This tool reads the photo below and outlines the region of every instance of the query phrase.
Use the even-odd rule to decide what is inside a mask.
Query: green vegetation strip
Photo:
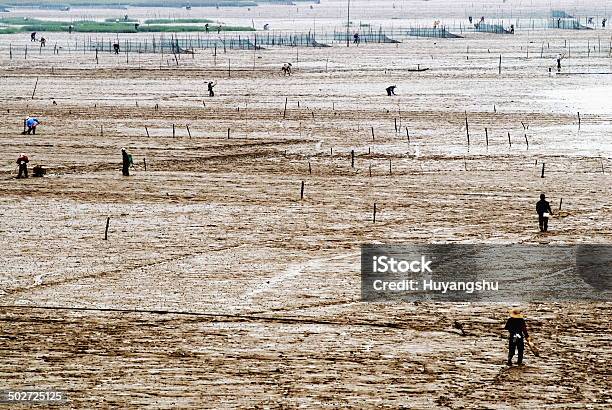
[[[185,7],[188,3],[193,7],[253,7],[258,5],[254,0],[61,0],[62,4],[59,6],[57,0],[3,0],[3,3],[10,7],[43,7],[64,8],[65,6],[80,7],[123,7],[127,6],[138,7]]]
[[[198,18],[186,18],[184,19],[151,19],[145,20],[145,24],[177,24],[198,23],[213,23],[213,20]]]
[[[49,21],[35,19],[13,18],[0,19],[0,25],[4,25],[9,27],[0,28],[0,34],[10,34],[22,32],[67,32],[70,25],[72,25],[75,32],[98,33],[120,33],[153,32],[196,32],[205,30],[204,26],[200,25],[163,25],[145,24],[141,25],[136,29],[135,24],[128,22],[116,22],[76,21],[71,23],[67,22]],[[253,27],[231,26],[221,26],[221,31],[254,31]],[[213,24],[212,29],[217,30],[218,26]]]

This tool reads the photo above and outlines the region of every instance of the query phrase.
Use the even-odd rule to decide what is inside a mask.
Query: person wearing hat
[[[16,162],[18,165],[18,174],[17,178],[28,178],[28,172],[27,165],[29,161],[28,157],[23,153],[21,153]]]
[[[522,364],[525,345],[525,340],[528,340],[529,336],[527,330],[525,321],[520,308],[514,308],[510,310],[510,317],[507,321],[504,329],[509,332],[509,347],[507,365],[512,367],[512,359],[517,349],[518,351],[517,365],[521,365]]]
[[[542,193],[540,196],[540,200],[536,204],[536,211],[538,215],[539,221],[539,227],[541,232],[547,232],[548,228],[548,220],[550,215],[552,215],[552,211],[549,202],[545,200],[545,194]]]
[[[125,148],[121,148],[122,158],[122,170],[123,176],[129,176],[129,168],[132,163],[133,163],[132,156],[128,154],[128,153]]]

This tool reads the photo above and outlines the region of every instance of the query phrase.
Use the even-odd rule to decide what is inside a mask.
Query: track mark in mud
[[[46,287],[46,288],[78,281],[83,279],[94,278],[99,278],[123,272],[126,270],[122,267],[109,271],[98,272],[86,275],[64,278],[53,282],[45,283],[44,284],[43,277],[48,275],[44,274],[36,276],[33,285],[27,287],[10,290],[4,290],[4,295],[17,295],[31,290],[34,288]],[[132,271],[142,270],[162,265],[166,263],[169,263],[212,252],[224,251],[230,249],[237,249],[249,246],[247,245],[238,245],[236,246],[230,246],[214,249],[206,249],[206,250],[172,257],[143,264],[131,268]]]
[[[357,256],[360,254],[358,253],[349,253],[347,254],[324,258],[318,258],[306,262],[291,264],[283,271],[277,275],[261,283],[253,289],[243,294],[240,299],[245,304],[238,305],[239,310],[244,310],[253,304],[253,298],[274,288],[284,282],[295,278],[303,274],[307,270],[311,268],[320,268],[325,262],[329,262]]]

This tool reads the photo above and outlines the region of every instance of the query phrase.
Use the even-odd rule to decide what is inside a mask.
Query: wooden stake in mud
[[[103,126],[101,123],[100,128],[100,135],[102,138],[104,134],[103,133]]]
[[[377,222],[376,221],[376,217],[377,209],[376,203],[374,203],[373,208],[373,223]]]
[[[189,125],[186,125],[186,128],[190,139],[191,139],[191,135],[189,127]]]
[[[389,159],[389,175],[392,175],[392,161],[393,160]]]
[[[578,127],[579,131],[581,127],[581,119],[579,111],[578,113]]]
[[[309,175],[313,174],[312,173],[312,170],[311,163],[312,162],[308,161],[308,165]]]
[[[488,133],[488,128],[485,127],[485,132],[486,146],[488,149],[489,144]]]
[[[150,137],[148,129],[146,125],[145,126],[145,130],[148,138],[149,137]]]
[[[372,141],[376,140],[375,139],[374,128],[372,125],[371,129]]]
[[[466,112],[465,122],[466,126],[467,142],[468,147],[470,144],[469,126],[467,114]]]
[[[35,84],[31,98],[32,99],[34,99],[35,93],[37,88],[37,84],[38,84],[39,79],[37,76]]]
[[[231,59],[228,59],[228,77],[232,78],[231,77]]]
[[[546,177],[545,176],[545,163],[542,163],[541,179],[542,178]]]
[[[108,239],[108,232],[110,220],[110,217],[107,217],[105,229],[104,241]]]
[[[498,74],[501,74],[502,66],[502,57],[500,53],[499,59],[499,63]]]
[[[394,122],[395,132],[397,133],[398,131],[397,118],[394,118]]]
[[[529,143],[528,138],[526,134],[524,134],[526,145],[528,151],[529,148]]]
[[[286,118],[286,114],[288,101],[288,97],[286,97],[285,103],[284,107],[283,118]]]
[[[305,183],[303,180],[301,183],[301,199],[302,201],[304,197],[304,193]]]
[[[228,128],[227,131],[227,139],[230,139],[230,128]]]
[[[563,198],[560,199],[559,210],[563,209],[562,208]]]
[[[354,168],[354,164],[355,156],[354,150],[351,150],[351,168]]]
[[[144,171],[148,170],[147,169],[146,158],[143,158]]]
[[[405,127],[407,139],[408,141],[409,144],[410,142],[410,137],[408,127]]]
[[[9,47],[9,54],[11,61],[12,59],[12,44],[10,44]]]
[[[172,124],[172,137],[175,138],[175,124]]]
[[[509,132],[507,133],[508,137],[509,147],[512,147],[511,137]]]

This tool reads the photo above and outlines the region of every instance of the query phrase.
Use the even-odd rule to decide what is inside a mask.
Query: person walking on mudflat
[[[125,148],[121,148],[122,156],[122,172],[123,176],[129,176],[129,167],[133,164],[133,160],[131,155],[129,155]]]
[[[538,215],[539,227],[541,232],[547,232],[548,228],[548,220],[550,215],[552,215],[552,211],[549,202],[545,200],[545,194],[542,193],[540,196],[540,200],[536,204],[536,211]]]
[[[525,340],[529,341],[529,337],[524,317],[520,308],[513,308],[510,312],[510,317],[508,318],[504,329],[509,332],[508,354],[507,365],[512,367],[512,359],[517,349],[518,351],[517,365],[522,365],[525,345]]]
[[[209,94],[209,97],[213,97],[215,96],[213,88],[216,86],[216,83],[214,83],[211,81],[209,81],[207,86]]]

